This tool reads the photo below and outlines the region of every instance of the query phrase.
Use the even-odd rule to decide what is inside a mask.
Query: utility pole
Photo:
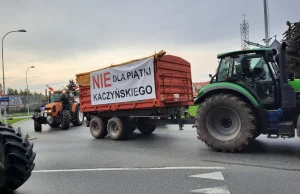
[[[265,32],[265,36],[264,41],[266,46],[269,47],[269,42],[271,39],[269,37],[269,23],[268,18],[269,20],[268,7],[267,0],[263,0],[264,10],[264,16]]]
[[[27,68],[26,73],[26,78],[27,92],[26,91],[27,95],[27,102],[28,116],[29,114],[29,91],[28,86],[27,73],[30,68],[35,68],[35,66],[31,66]]]

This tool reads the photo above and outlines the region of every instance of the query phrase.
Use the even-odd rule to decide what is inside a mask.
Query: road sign
[[[0,102],[8,102],[9,101],[9,97],[0,97]]]

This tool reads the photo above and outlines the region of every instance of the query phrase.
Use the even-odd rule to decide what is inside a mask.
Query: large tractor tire
[[[116,140],[121,140],[125,138],[128,134],[128,132],[126,128],[126,122],[125,120],[118,117],[113,117],[108,121],[107,126],[108,133],[111,139]]]
[[[106,137],[108,133],[107,130],[107,120],[104,120],[98,117],[95,116],[91,119],[90,124],[90,132],[93,137],[97,139],[101,139]]]
[[[30,143],[28,139],[28,135],[23,135],[20,129],[15,130],[9,127],[4,126],[0,126],[0,193],[10,193],[17,189],[27,181],[30,177],[31,173],[35,166],[34,159],[35,161],[36,154],[33,150],[33,143]]]
[[[156,125],[152,124],[151,123],[150,119],[149,118],[145,118],[141,117],[142,118],[138,118],[137,123],[137,127],[140,132],[144,135],[148,135],[152,134],[155,130],[156,129]]]
[[[84,115],[80,110],[80,105],[78,104],[75,111],[75,121],[72,122],[73,126],[81,126],[83,124],[84,120]]]
[[[61,125],[61,129],[65,130],[69,129],[69,127],[71,120],[71,116],[70,111],[66,110],[63,110],[62,113]]]
[[[42,130],[42,126],[40,122],[36,120],[34,120],[34,131],[37,132],[41,132]]]
[[[203,102],[200,105],[197,112],[195,125],[197,128],[198,138],[202,141],[209,147],[216,151],[229,152],[240,152],[250,144],[254,139],[257,133],[257,122],[256,115],[249,104],[238,97],[231,94],[223,94],[216,94],[209,97]]]

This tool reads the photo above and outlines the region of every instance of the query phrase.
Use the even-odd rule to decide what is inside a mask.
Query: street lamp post
[[[3,78],[3,84],[2,82],[3,88],[3,95],[4,95],[6,94],[5,85],[4,69],[4,64],[3,49],[3,43],[4,39],[6,36],[7,35],[13,32],[26,32],[26,30],[22,29],[21,30],[13,31],[11,31],[5,34],[2,39],[2,72],[3,76],[2,74]]]
[[[28,86],[27,73],[30,68],[35,68],[35,66],[31,66],[27,68],[26,73],[26,78],[27,92],[27,102],[28,114],[29,116],[29,96],[28,95],[29,91]]]

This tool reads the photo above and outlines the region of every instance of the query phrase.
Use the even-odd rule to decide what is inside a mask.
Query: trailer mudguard
[[[237,95],[242,96],[247,99],[248,99],[251,104],[256,108],[259,106],[259,98],[254,94],[252,94],[247,90],[243,87],[239,85],[233,83],[225,82],[220,82],[216,83],[212,83],[207,85],[203,87],[199,90],[197,98],[193,101],[195,105],[201,103],[206,97],[211,95],[215,93],[226,92],[232,93]]]

